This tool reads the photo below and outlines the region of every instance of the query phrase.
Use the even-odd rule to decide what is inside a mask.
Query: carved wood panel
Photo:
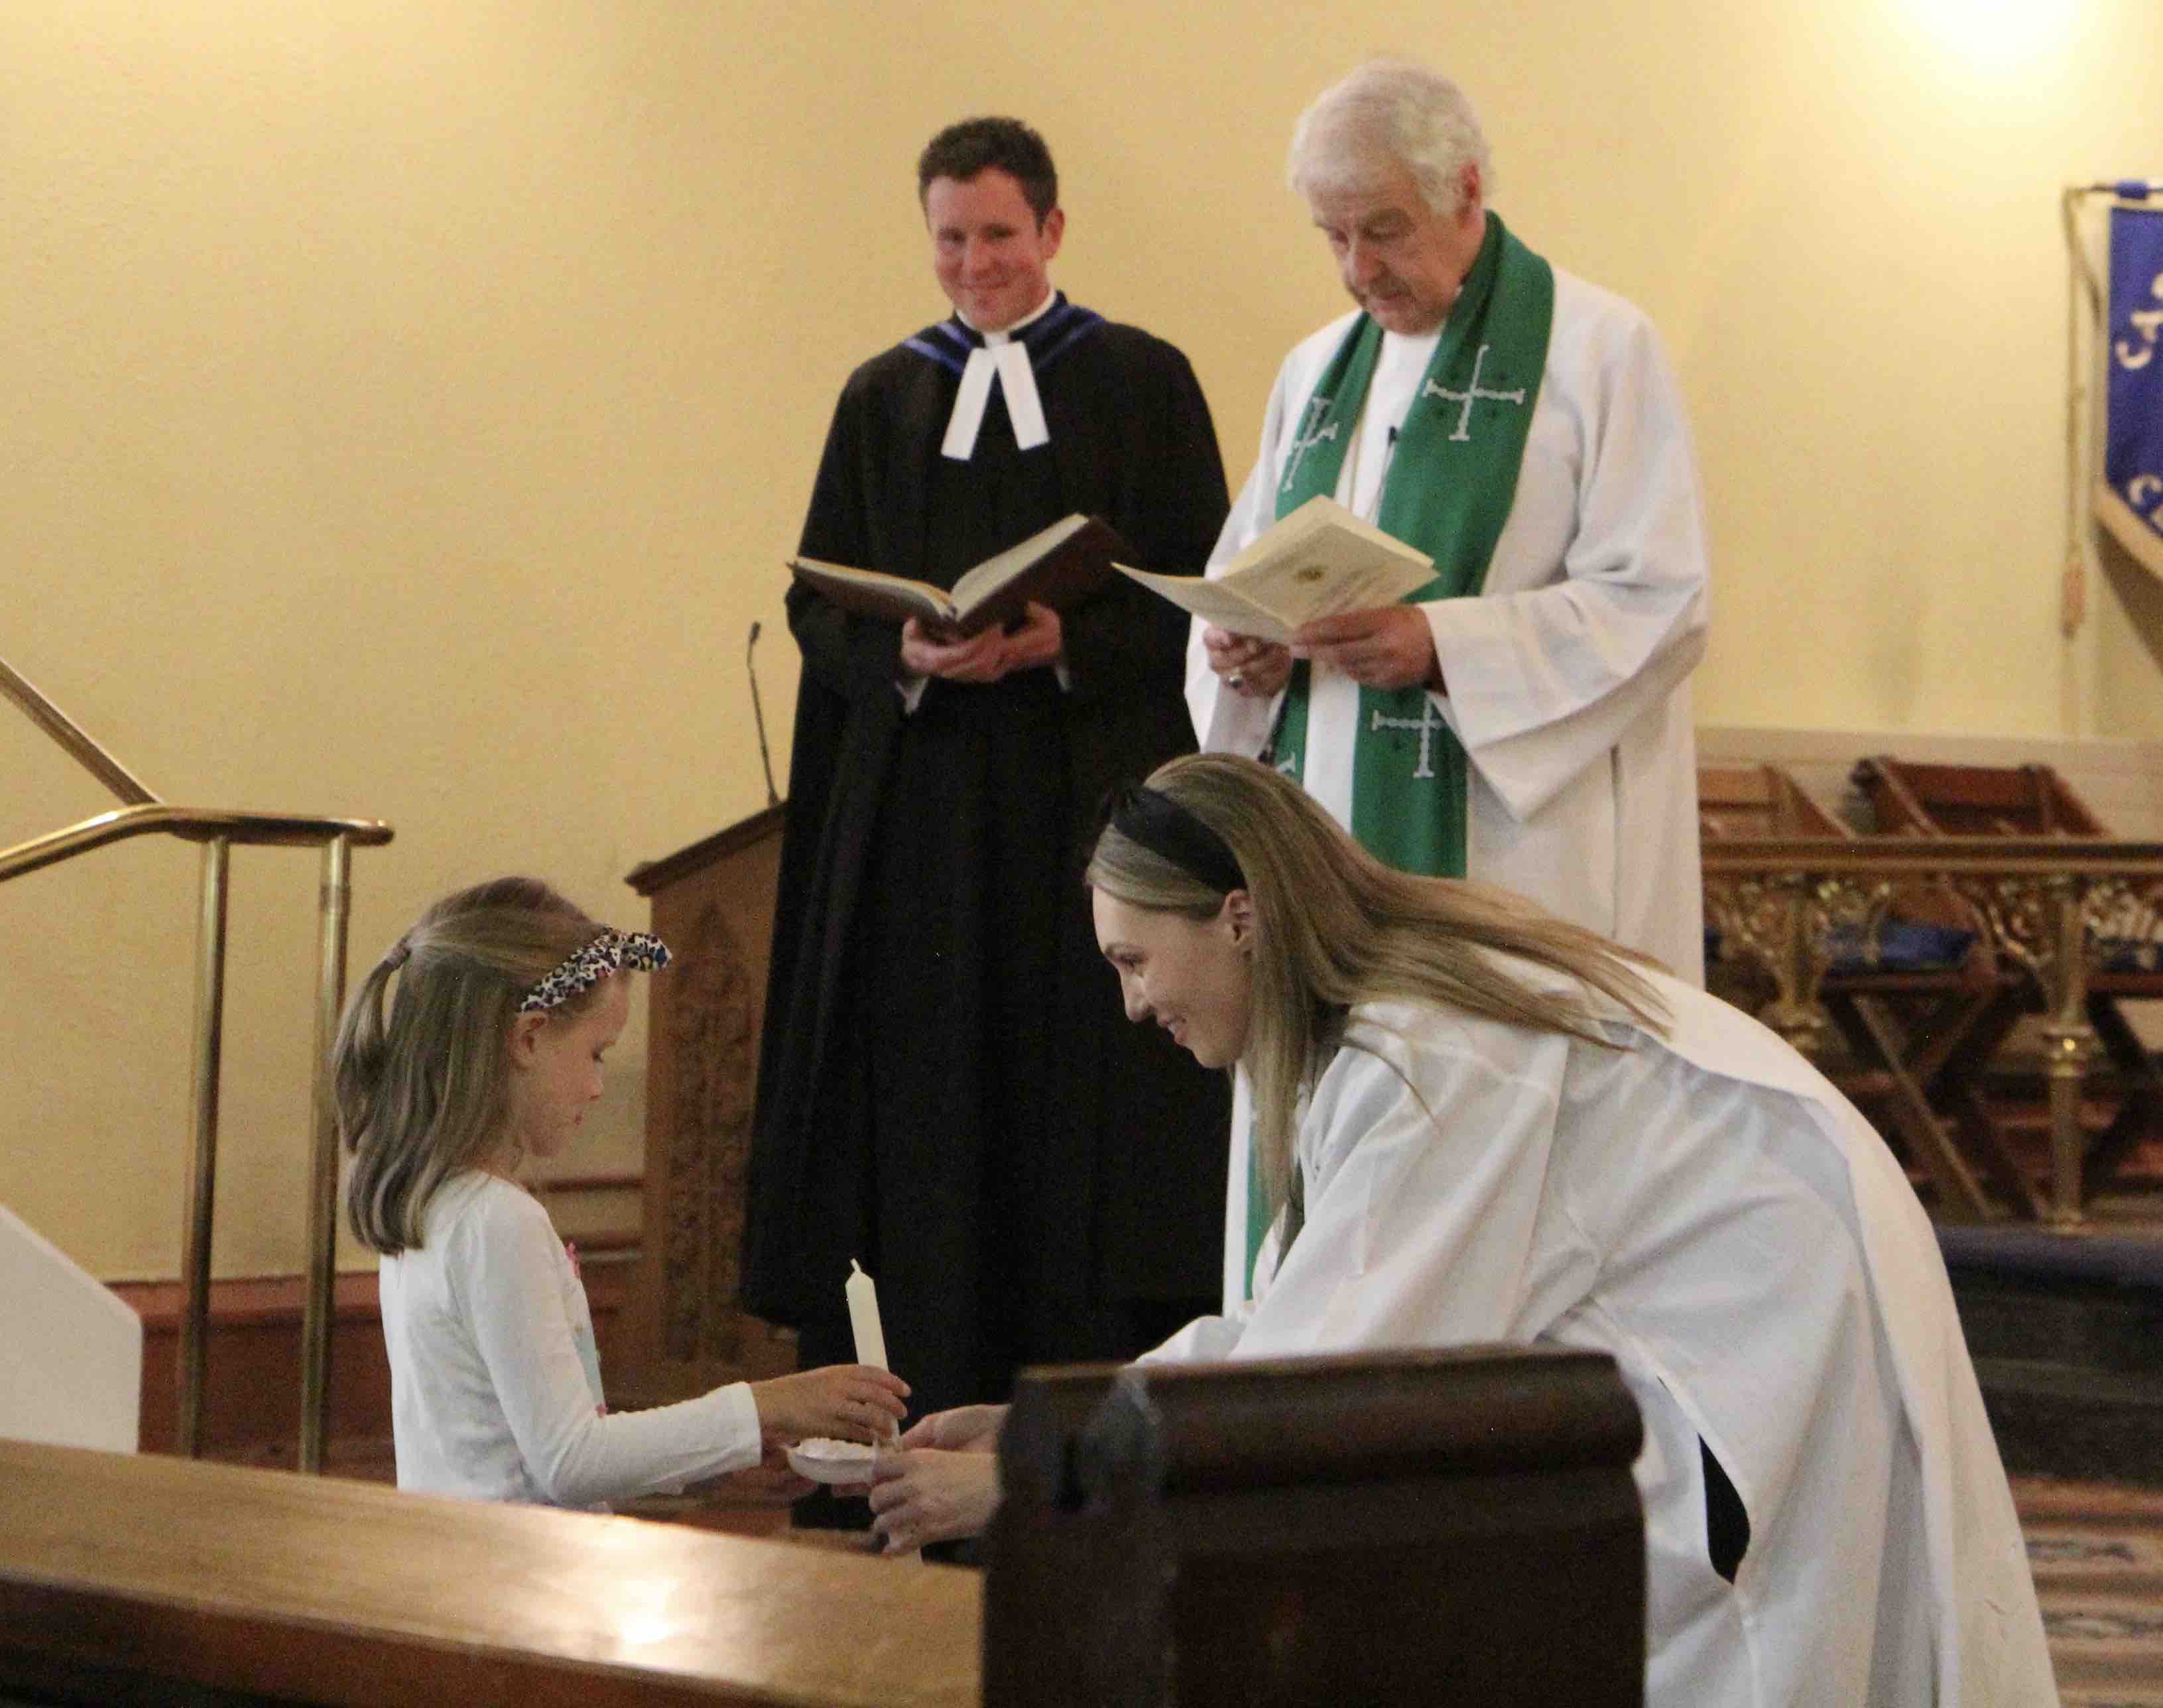
[[[779,862],[781,812],[774,809],[632,873],[630,881],[652,899],[653,927],[675,952],[672,967],[651,982],[644,1234],[632,1327],[624,1338],[631,1353],[630,1386],[649,1402],[681,1396],[728,1380],[760,1377],[793,1367],[793,1346],[784,1334],[741,1312],[740,1265],[755,1087]]]

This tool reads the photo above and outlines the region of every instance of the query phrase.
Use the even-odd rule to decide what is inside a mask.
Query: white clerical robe
[[[1610,1353],[1644,1417],[1645,1443],[1634,1469],[1647,1517],[1649,1708],[1917,1708],[2048,1704],[2056,1700],[2022,1538],[1930,1227],[1886,1147],[1862,1117],[1797,1054],[1740,1011],[1675,980],[1658,978],[1673,1024],[1666,1040],[1618,1019],[1606,1028],[1615,1050],[1429,1008],[1385,1003],[1354,1009],[1343,1047],[1312,1088],[1296,1137],[1307,1218],[1280,1265],[1274,1232],[1258,1265],[1256,1298],[1234,1316],[1200,1319],[1147,1360],[1243,1359],[1496,1341],[1550,1344]],[[1748,1515],[1750,1542],[1731,1586],[1710,1567],[1700,1440],[1725,1469]]]
[[[1709,618],[1708,569],[1690,442],[1677,389],[1649,321],[1623,299],[1556,269],[1553,328],[1514,498],[1480,596],[1424,605],[1447,692],[1428,698],[1468,752],[1467,873],[1528,895],[1559,915],[1651,955],[1691,983],[1703,982],[1703,934],[1694,732],[1686,678],[1703,654]],[[1275,521],[1276,491],[1307,399],[1356,317],[1348,314],[1306,339],[1286,359],[1268,405],[1258,459],[1227,521],[1209,566],[1214,574]],[[1396,428],[1409,410],[1437,339],[1386,336],[1336,496],[1360,516],[1375,515]],[[1312,680],[1304,786],[1349,828],[1358,684],[1317,665]],[[1227,690],[1208,665],[1198,621],[1190,639],[1187,696],[1202,749],[1259,755],[1280,705]],[[1225,1298],[1243,1298],[1246,1285],[1249,1107],[1242,1079],[1235,1103],[1228,1185]]]
[[[1502,883],[1568,918],[1656,956],[1681,977],[1702,982],[1702,940],[1693,731],[1685,679],[1703,653],[1709,611],[1706,558],[1690,444],[1676,388],[1648,321],[1622,299],[1557,270],[1553,333],[1516,492],[1480,596],[1425,605],[1447,692],[1432,699],[1469,757],[1468,875]],[[1352,323],[1348,315],[1303,341],[1286,360],[1269,402],[1258,460],[1228,517],[1210,565],[1213,573],[1274,521],[1277,485],[1307,398]],[[1433,343],[1388,337],[1337,497],[1362,516],[1375,512],[1392,427],[1402,421]],[[1339,673],[1317,668],[1312,692],[1305,786],[1343,823],[1349,823],[1351,730],[1356,720],[1357,686]],[[1207,665],[1197,625],[1190,645],[1188,698],[1203,749],[1259,754],[1275,720],[1277,704],[1226,691]]]

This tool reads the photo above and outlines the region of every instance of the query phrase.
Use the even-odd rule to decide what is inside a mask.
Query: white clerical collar
[[[994,377],[1002,386],[1018,448],[1025,450],[1048,443],[1049,435],[1027,346],[1015,336],[1048,312],[1056,301],[1056,291],[1048,288],[1044,301],[1029,314],[998,332],[980,332],[985,344],[970,350],[940,450],[947,458],[966,462],[972,457]]]
[[[1056,290],[1047,282],[1046,294],[1035,309],[999,331],[991,332],[976,327],[965,312],[956,308],[956,317],[992,344],[1005,342],[1041,317],[1052,307],[1056,299]]]

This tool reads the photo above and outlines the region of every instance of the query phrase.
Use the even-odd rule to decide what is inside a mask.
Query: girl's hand
[[[749,1384],[758,1416],[762,1439],[768,1446],[819,1437],[871,1443],[889,1438],[905,1412],[909,1385],[890,1373],[863,1364],[828,1366]]]
[[[770,1506],[788,1504],[814,1491],[820,1485],[796,1473],[788,1464],[783,1448],[767,1448],[759,1465],[704,1480],[691,1485],[685,1492],[705,1499]]]
[[[876,1462],[869,1498],[874,1515],[872,1531],[882,1538],[887,1554],[908,1554],[930,1543],[979,1535],[987,1527],[999,1501],[997,1457],[988,1452],[920,1449],[896,1454],[881,1454]],[[1003,1407],[967,1409],[1003,1411]]]
[[[1008,1408],[1006,1405],[972,1405],[929,1414],[902,1435],[899,1444],[903,1449],[927,1448],[953,1451],[993,1452]]]

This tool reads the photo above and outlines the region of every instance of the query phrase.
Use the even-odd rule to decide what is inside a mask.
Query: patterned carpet
[[[2012,1482],[2025,1533],[2062,1701],[2067,1708],[2163,1708],[2163,1490],[2018,1476]]]

